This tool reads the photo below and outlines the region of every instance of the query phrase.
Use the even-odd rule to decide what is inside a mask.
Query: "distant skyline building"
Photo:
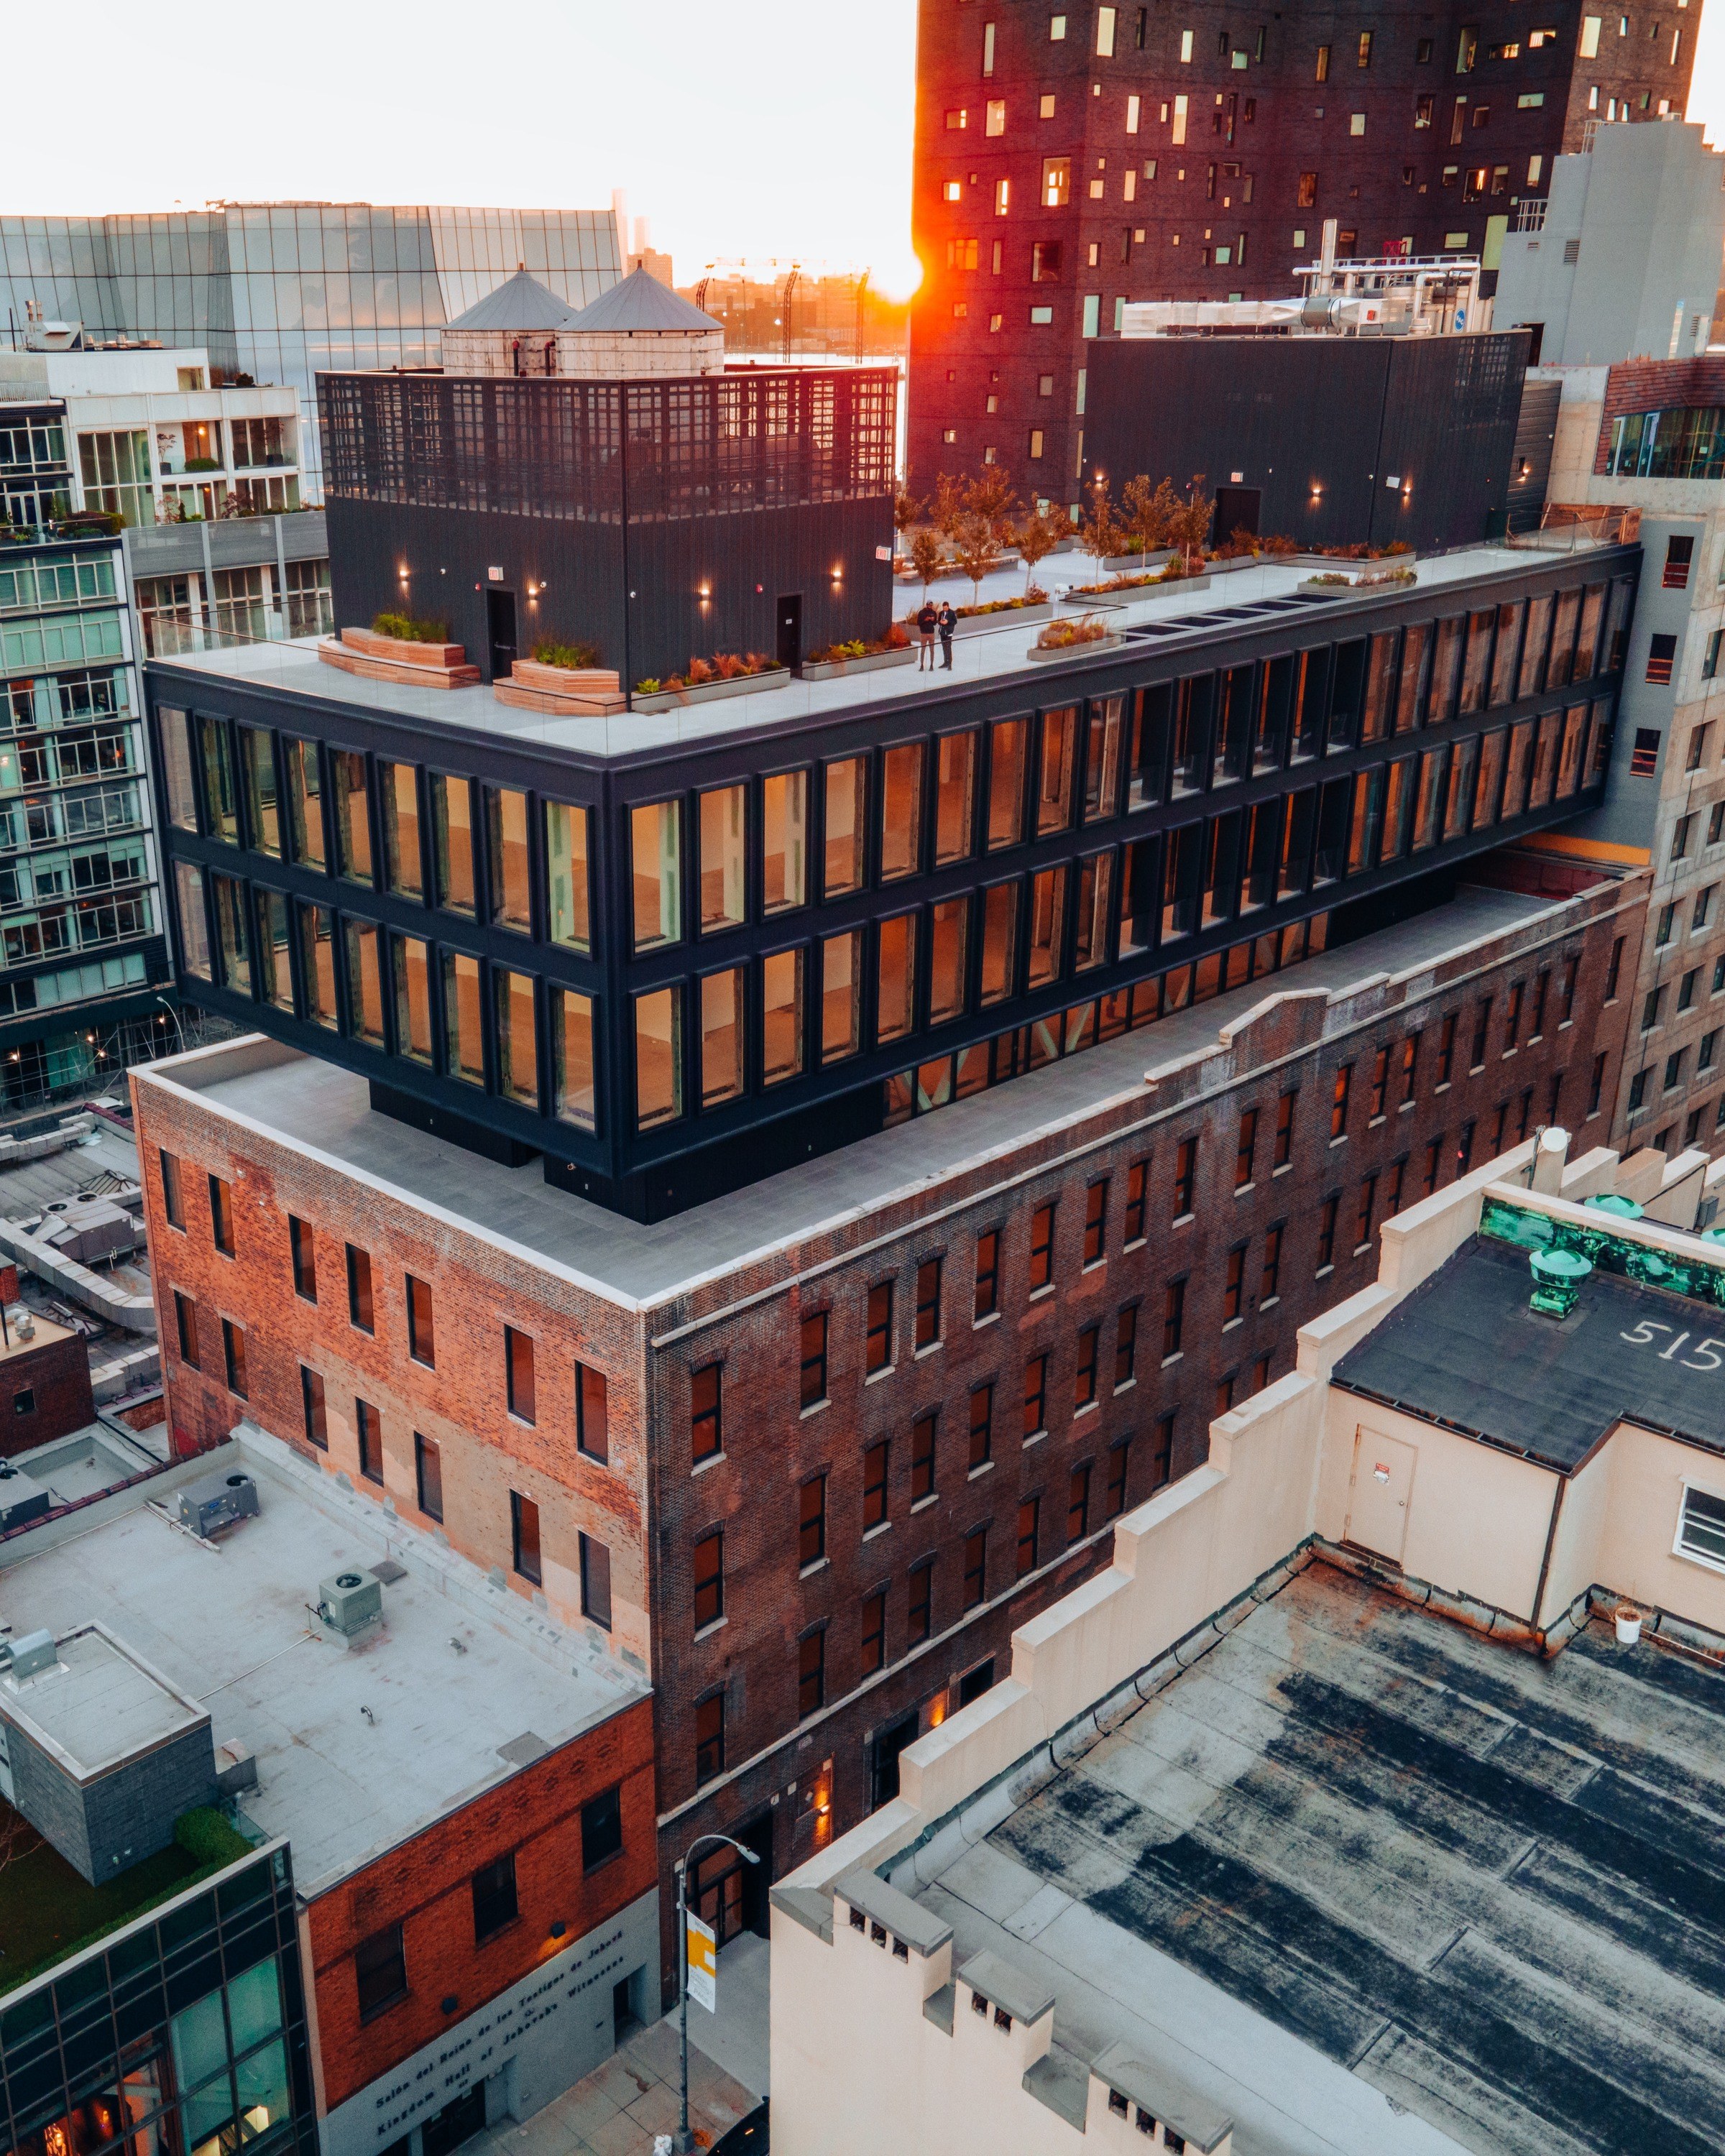
[[[0,217],[0,303],[8,342],[22,349],[31,303],[49,320],[78,321],[93,339],[206,346],[213,371],[293,387],[300,398],[307,498],[321,498],[315,376],[321,370],[438,365],[442,328],[522,266],[577,309],[595,298],[622,275],[623,255],[614,210],[526,209],[309,203],[234,203],[165,213],[57,218]]]

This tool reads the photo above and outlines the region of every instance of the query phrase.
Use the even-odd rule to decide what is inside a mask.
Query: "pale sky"
[[[880,286],[903,292],[916,278],[908,229],[916,0],[552,0],[474,6],[471,0],[289,0],[289,5],[193,12],[172,26],[129,0],[86,0],[73,21],[53,6],[18,4],[8,12],[7,69],[13,82],[34,84],[35,123],[18,133],[0,177],[0,209],[18,214],[196,208],[208,199],[307,198],[603,208],[619,187],[686,280],[716,258],[872,269]],[[1725,0],[1715,0],[1702,19],[1691,114],[1725,144]]]

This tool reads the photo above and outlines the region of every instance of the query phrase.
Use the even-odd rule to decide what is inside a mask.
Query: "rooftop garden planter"
[[[804,660],[798,671],[806,681],[836,681],[855,673],[879,673],[886,666],[913,666],[916,662],[916,644],[888,644],[882,649],[848,651],[839,659]]]
[[[565,716],[604,716],[623,712],[627,707],[618,671],[591,666],[575,666],[517,659],[508,678],[493,681],[493,698],[506,706]]]
[[[1384,597],[1403,592],[1417,583],[1417,576],[1411,568],[1355,578],[1338,571],[1327,571],[1304,579],[1295,588],[1301,594],[1330,598]]]
[[[1100,565],[1102,574],[1130,573],[1146,573],[1156,570],[1174,557],[1176,550],[1168,548],[1151,549],[1146,553],[1132,553],[1106,558]]]
[[[475,685],[480,679],[479,669],[466,662],[465,646],[417,636],[398,636],[351,627],[341,629],[339,639],[321,639],[317,648],[320,660],[357,676],[413,685],[445,689]],[[444,631],[442,624],[412,623],[404,618],[379,617],[413,629]]]
[[[788,685],[792,677],[788,666],[768,665],[758,670],[698,683],[682,683],[674,688],[645,681],[638,685],[631,702],[636,712],[653,713],[742,695],[778,689]]]
[[[1093,654],[1121,648],[1125,640],[1123,635],[1097,616],[1085,616],[1077,620],[1054,623],[1045,629],[1026,655],[1032,663],[1048,663],[1064,659]]]

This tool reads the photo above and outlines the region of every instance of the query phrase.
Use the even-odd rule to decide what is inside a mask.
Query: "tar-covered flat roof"
[[[1425,2156],[1461,2148],[1481,2156],[1718,2155],[1725,2133],[1725,1676],[1649,1644],[1621,1649],[1599,1620],[1550,1661],[1502,1645],[1316,1562],[917,1892],[954,1930],[954,1968],[981,1949],[999,1953],[1054,1990],[1055,2040],[1085,2057],[1128,2040],[1231,2112],[1241,2156]]]
[[[605,762],[829,717],[836,719],[924,697],[937,708],[940,695],[1016,675],[1035,701],[1059,701],[1074,676],[1104,662],[1076,653],[1072,665],[1034,663],[1027,655],[1040,625],[1005,614],[999,625],[956,639],[952,671],[918,677],[914,669],[889,669],[816,682],[794,679],[785,685],[654,713],[632,711],[614,718],[561,717],[501,705],[488,684],[453,690],[406,686],[353,676],[318,660],[316,638],[252,644],[153,663],[166,701],[175,700],[168,674],[212,676],[280,695],[364,709],[382,716],[531,742]],[[1361,600],[1297,594],[1296,587],[1313,572],[1310,567],[1267,564],[1218,574],[1203,592],[1180,584],[1109,610],[1109,625],[1144,633],[1141,656],[1193,647],[1197,665],[1213,665],[1217,638],[1298,618],[1288,637],[1331,634],[1337,614],[1360,609]],[[1444,587],[1563,565],[1539,552],[1484,544],[1420,561],[1416,589],[1440,593]],[[1044,574],[1044,582],[1056,590],[1095,579],[1095,562],[1066,555],[1060,575]],[[1024,589],[1023,572],[1009,570],[984,582],[986,599],[1015,597]],[[951,580],[931,588],[932,596],[970,604],[971,584]],[[921,603],[920,590],[900,589],[893,607],[901,617]],[[1385,598],[1406,596],[1392,585]]]
[[[1528,1251],[1476,1237],[1430,1276],[1337,1365],[1334,1381],[1420,1417],[1450,1424],[1564,1472],[1573,1471],[1619,1422],[1625,1419],[1725,1452],[1725,1312],[1597,1269],[1582,1285],[1576,1306],[1561,1322],[1532,1311]]]
[[[624,1302],[653,1303],[762,1254],[907,1199],[937,1181],[1010,1156],[1037,1137],[1122,1101],[1157,1105],[1143,1085],[1146,1072],[1215,1045],[1218,1030],[1275,993],[1326,990],[1336,995],[1376,976],[1416,972],[1547,916],[1563,918],[1567,902],[1484,887],[1464,887],[1452,901],[1142,1029],[778,1173],[658,1224],[641,1224],[547,1183],[538,1160],[511,1169],[372,1109],[366,1079],[284,1046],[164,1060],[159,1077],[192,1090],[213,1109],[249,1119],[263,1130],[572,1270]],[[140,1084],[156,1082],[147,1066]]]
[[[91,1781],[119,1762],[147,1753],[198,1727],[205,1711],[101,1625],[86,1623],[59,1636],[54,1661],[22,1678],[9,1670],[0,1678],[0,1710],[56,1756],[64,1769],[81,1782]]]
[[[61,1635],[95,1620],[210,1717],[214,1742],[239,1738],[255,1753],[259,1786],[239,1799],[244,1812],[268,1834],[290,1837],[298,1887],[313,1894],[649,1692],[644,1680],[570,1634],[463,1558],[296,1460],[275,1440],[246,1428],[233,1463],[256,1477],[261,1508],[207,1546],[171,1524],[150,1503],[165,1487],[161,1479],[138,1486],[131,1507],[94,1529],[58,1539],[53,1525],[7,1543],[0,1601],[15,1636],[44,1627]],[[321,1582],[341,1570],[374,1568],[391,1559],[403,1569],[383,1585],[384,1631],[356,1652],[321,1635],[310,1612]],[[225,1454],[194,1464],[194,1473],[224,1465]]]

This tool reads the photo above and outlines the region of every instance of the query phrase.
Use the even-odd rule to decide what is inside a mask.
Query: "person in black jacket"
[[[934,639],[938,621],[938,615],[933,605],[926,598],[916,618],[916,625],[919,634],[919,670],[933,670],[935,665]]]
[[[937,613],[937,625],[942,657],[942,665],[946,671],[952,669],[952,641],[958,618],[949,601],[942,603]]]

